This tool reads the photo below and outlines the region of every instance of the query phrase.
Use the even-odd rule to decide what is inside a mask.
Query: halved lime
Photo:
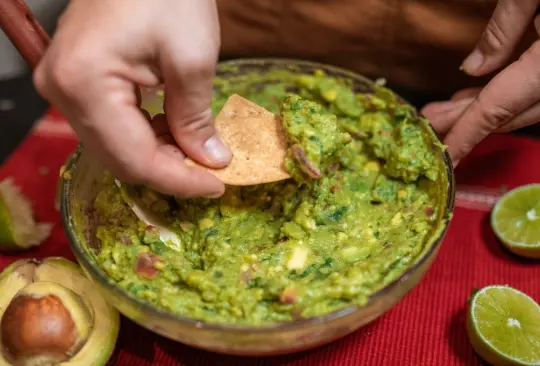
[[[540,306],[532,299],[522,292],[511,287],[502,285],[486,286],[474,294],[470,302],[467,324],[467,330],[470,341],[476,352],[486,361],[496,366],[503,365],[540,365]]]
[[[520,187],[513,190],[504,195],[497,203],[492,211],[491,220],[491,225],[496,235],[509,250],[519,255],[532,258],[540,258],[540,184],[532,184]]]
[[[50,234],[53,225],[49,223],[36,223],[33,216],[32,206],[31,202],[21,193],[19,188],[13,183],[12,179],[8,178],[0,182],[0,250],[17,250],[24,249],[41,244]]]

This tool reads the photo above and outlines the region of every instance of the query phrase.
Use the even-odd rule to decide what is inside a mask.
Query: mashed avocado
[[[426,132],[425,123],[412,108],[399,104],[387,89],[379,87],[375,94],[355,93],[346,82],[318,73],[311,75],[270,77],[266,80],[251,75],[227,81],[217,79],[213,107],[216,114],[230,94],[237,93],[280,115],[289,140],[289,152],[285,165],[293,179],[276,183],[245,187],[229,187],[221,199],[193,199],[183,200],[166,197],[142,187],[136,187],[138,194],[154,210],[161,213],[181,239],[181,245],[174,247],[162,242],[154,229],[139,221],[124,202],[112,178],[107,175],[100,193],[86,208],[99,242],[99,249],[94,253],[97,263],[117,284],[133,295],[179,315],[214,323],[257,325],[287,321],[324,314],[352,305],[362,306],[372,294],[400,276],[418,257],[440,226],[440,184],[446,182],[440,153],[432,149],[433,137]]]

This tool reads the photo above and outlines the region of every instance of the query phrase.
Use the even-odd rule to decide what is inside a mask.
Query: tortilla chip
[[[264,108],[234,93],[227,101],[215,120],[215,127],[222,140],[228,145],[233,154],[232,162],[224,169],[214,169],[202,166],[187,157],[185,161],[186,165],[199,167],[213,174],[226,184],[238,186],[253,185],[277,181],[290,178],[284,167],[287,148],[286,138],[283,132],[279,116],[275,115]]]

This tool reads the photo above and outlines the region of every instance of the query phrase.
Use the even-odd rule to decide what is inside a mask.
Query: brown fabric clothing
[[[284,57],[306,59],[341,66],[373,78],[384,77],[389,81],[389,85],[408,90],[439,95],[450,94],[462,88],[483,84],[489,79],[469,77],[459,70],[462,61],[473,48],[480,37],[496,5],[497,0],[218,0],[222,35],[222,55],[227,58],[248,57]],[[532,39],[530,34],[525,44],[530,44]]]

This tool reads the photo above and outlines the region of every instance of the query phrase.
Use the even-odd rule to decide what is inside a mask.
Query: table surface
[[[521,185],[540,181],[540,169],[531,169],[531,160],[540,155],[540,141],[532,138],[495,134],[479,145],[473,153],[462,162],[456,174],[458,183],[455,216],[436,260],[420,284],[394,308],[373,323],[343,339],[318,349],[288,356],[255,359],[217,355],[197,350],[153,334],[124,318],[116,350],[111,365],[325,365],[481,365],[468,342],[465,329],[465,316],[466,302],[473,289],[491,284],[508,284],[524,291],[540,301],[540,262],[520,259],[503,249],[492,233],[488,220],[491,207],[501,194],[502,185],[509,189]],[[59,215],[54,206],[58,170],[78,142],[72,130],[57,113],[52,112],[35,126],[27,138],[0,168],[0,179],[11,177],[34,202],[36,217],[41,221],[53,222],[55,226],[51,238],[40,247],[17,256],[0,256],[0,268],[21,257],[42,257],[57,255],[73,258],[61,226]]]

